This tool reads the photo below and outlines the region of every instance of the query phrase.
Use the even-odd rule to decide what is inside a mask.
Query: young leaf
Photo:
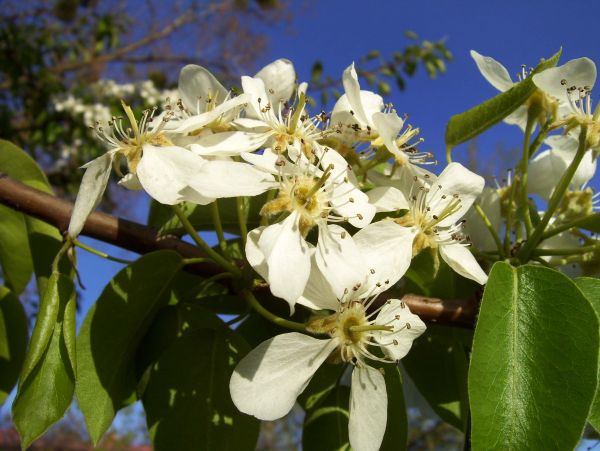
[[[574,280],[575,283],[590,303],[596,312],[597,316],[600,317],[600,279],[588,277],[579,277]],[[600,388],[597,388],[593,403],[588,416],[588,421],[598,432],[600,429]],[[600,367],[597,374],[600,381]]]
[[[514,268],[504,262],[497,262],[492,269],[485,291],[475,332],[469,376],[469,395],[472,423],[471,443],[474,450],[516,449],[573,449],[580,439],[595,392],[597,382],[599,325],[595,312],[581,292],[569,278],[554,270],[539,266],[525,266]]]
[[[229,380],[236,363],[250,350],[246,343],[235,333],[225,328],[213,329],[196,329],[176,339],[162,354],[152,368],[143,398],[150,433],[155,450],[189,449],[254,450],[258,439],[259,421],[238,411],[232,403],[229,392]]]
[[[527,101],[527,100],[537,89],[530,76],[524,80],[516,84],[510,89],[465,112],[452,116],[446,127],[445,141],[448,146],[455,146],[468,140],[480,134],[506,117]],[[545,69],[555,66],[563,49],[561,49],[549,59],[539,64],[535,69],[533,73],[537,73]]]
[[[45,432],[48,428],[62,417],[72,401],[75,385],[74,361],[75,357],[75,310],[76,294],[71,280],[61,275],[56,279],[54,273],[48,284],[48,290],[57,303],[57,313],[52,322],[41,319],[36,324],[27,358],[22,372],[17,395],[12,407],[13,420],[21,438],[23,449],[27,448],[31,443]],[[33,365],[30,370],[28,365]],[[42,347],[44,340],[46,345]],[[43,314],[41,309],[39,315]]]
[[[79,405],[85,417],[89,432],[93,442],[97,443],[111,424],[116,412],[135,389],[136,383],[134,375],[134,357],[137,346],[150,325],[158,309],[167,303],[169,298],[167,289],[181,266],[181,258],[177,253],[170,251],[158,251],[144,256],[118,273],[105,288],[95,305],[91,308],[82,325],[77,341],[77,382],[76,391]]]
[[[21,303],[14,293],[5,287],[0,285],[0,405],[2,405],[16,383],[25,357],[28,335],[27,318]]]

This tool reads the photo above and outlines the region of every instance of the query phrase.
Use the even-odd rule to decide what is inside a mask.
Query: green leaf
[[[238,411],[231,401],[229,390],[229,380],[237,362],[249,351],[247,344],[236,334],[225,328],[194,330],[175,340],[168,349],[164,351],[152,369],[143,399],[150,434],[155,450],[190,449],[241,450],[254,450],[258,439],[259,421]]]
[[[537,88],[533,82],[531,75],[524,80],[516,84],[510,89],[465,112],[452,116],[446,127],[445,140],[447,146],[455,146],[468,140],[480,134],[506,117],[527,101]],[[561,49],[549,59],[539,64],[535,69],[533,73],[537,73],[548,68],[555,66],[563,50]]]
[[[336,388],[346,366],[341,364],[322,364],[311,379],[307,387],[298,397],[298,402],[306,412],[316,409],[327,396],[330,392]]]
[[[469,376],[469,395],[472,419],[472,445],[474,450],[515,449],[573,449],[580,439],[597,386],[599,325],[595,312],[581,292],[569,278],[554,270],[539,266],[523,266],[515,269],[503,262],[497,262],[492,269],[485,291],[475,332]]]
[[[323,66],[321,62],[320,61],[316,61],[313,65],[311,71],[311,83],[318,83],[323,73]]]
[[[588,277],[580,277],[573,280],[594,309],[598,317],[600,317],[600,279]],[[588,416],[588,421],[598,432],[600,429],[600,387],[597,388],[593,403]],[[598,380],[600,380],[600,367],[598,373]]]
[[[49,194],[53,194],[49,184],[42,170],[32,158],[28,154],[18,147],[8,141],[0,139],[0,172],[7,174],[10,177],[33,188],[40,190]]]
[[[316,409],[311,410],[306,416],[304,420],[302,443],[303,450],[309,451],[350,450],[348,431],[350,387],[338,385],[327,396],[319,405]]]
[[[22,440],[22,448],[26,448],[52,425],[62,417],[71,403],[75,387],[74,359],[76,294],[72,282],[63,275],[56,280],[51,278],[48,285],[48,292],[57,293],[58,300],[57,315],[51,324],[43,319],[36,323],[28,356],[21,377],[17,395],[12,407],[13,420]],[[51,325],[48,341],[39,358],[35,359],[42,340]],[[32,369],[28,371],[27,363],[36,362]],[[38,329],[38,324],[49,326]],[[67,281],[71,283],[69,292]],[[40,330],[40,335],[36,334],[36,330]]]
[[[13,388],[16,383],[24,361],[27,346],[28,334],[27,318],[21,303],[14,293],[4,286],[0,286],[0,405],[2,405]]]
[[[77,339],[78,375],[76,391],[79,404],[85,418],[92,441],[96,444],[111,424],[116,412],[135,389],[134,358],[137,346],[143,337],[158,310],[168,302],[169,298],[167,289],[181,266],[181,257],[173,251],[158,251],[144,256],[118,273],[105,288],[95,305],[91,308],[84,321]]]
[[[403,388],[402,377],[398,365],[392,364],[384,365],[384,374],[388,399],[388,410],[386,430],[380,450],[383,451],[400,451],[407,449],[408,435],[408,420]]]
[[[26,225],[23,214],[9,208],[0,204],[0,264],[5,282],[9,289],[18,295],[24,290],[31,277],[33,270]]]
[[[410,353],[402,359],[402,364],[420,392],[435,412],[445,421],[460,430],[464,430],[465,419],[467,404],[467,388],[466,383],[468,363],[461,339],[453,329],[430,325],[424,335],[415,340]]]

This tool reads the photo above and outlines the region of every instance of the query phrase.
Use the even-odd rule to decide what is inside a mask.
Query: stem
[[[516,183],[517,181],[517,177],[513,177],[512,183],[509,189],[509,194],[507,214],[506,221],[506,227],[504,241],[504,250],[506,256],[510,256],[511,252],[511,233],[513,222],[513,208]]]
[[[448,164],[452,163],[452,159],[451,152],[453,147],[449,145],[447,145],[446,148],[446,159]]]
[[[193,226],[185,215],[177,205],[172,205],[173,210],[181,222],[185,229],[192,239],[210,258],[225,269],[232,273],[236,277],[240,277],[241,273],[240,269],[211,248],[200,236],[196,231]]]
[[[579,139],[579,146],[576,155],[556,187],[549,201],[544,215],[528,240],[527,240],[519,253],[519,257],[522,262],[528,261],[531,254],[540,241],[543,234],[552,216],[559,205],[576,171],[586,152],[587,130],[586,126],[582,124]]]
[[[536,249],[532,251],[532,256],[554,256],[584,254],[590,252],[594,252],[600,249],[600,244],[594,244],[596,245],[585,246],[577,248],[551,249]]]
[[[210,262],[213,262],[213,260],[209,258],[203,257],[199,257],[195,258],[191,258],[183,259],[182,261],[184,266],[188,265],[199,264]]]
[[[539,241],[543,241],[549,238],[562,232],[578,226],[579,224],[587,222],[590,218],[590,216],[584,216],[586,217],[579,218],[561,225],[556,226],[549,230],[543,233]]]
[[[133,263],[133,261],[112,256],[103,252],[83,243],[77,239],[73,239],[72,241],[74,245],[91,253],[102,258],[113,261],[123,264],[129,264]]]
[[[306,332],[306,328],[304,324],[284,319],[270,312],[263,307],[258,301],[252,292],[244,288],[240,293],[244,298],[251,306],[255,311],[268,320],[280,326],[290,329],[302,332]]]
[[[494,240],[501,258],[504,258],[504,251],[502,243],[498,234],[493,225],[479,204],[476,201],[473,205],[475,210],[483,221]]]
[[[520,186],[521,192],[521,201],[526,233],[526,237],[529,238],[533,229],[533,226],[529,210],[529,202],[527,189],[528,175],[528,168],[531,136],[535,122],[535,116],[529,111],[526,124],[523,148],[523,153],[521,165],[521,182]]]
[[[247,236],[248,232],[247,223],[247,214],[246,207],[244,203],[244,198],[240,197],[236,197],[236,202],[239,228],[239,229],[243,247],[245,248],[246,244]]]
[[[63,245],[56,255],[54,261],[53,259],[52,268],[52,273],[59,273],[59,264],[62,257],[73,245],[73,244],[72,240],[68,239],[63,243]]]
[[[550,125],[553,121],[553,117],[550,117],[541,128],[540,131],[531,144],[529,148],[528,156],[530,160],[535,154],[543,142],[547,135]]]
[[[211,209],[213,222],[219,243],[220,248],[222,253],[225,254],[227,248],[227,244],[224,235],[218,204],[218,200],[216,198],[211,204]]]

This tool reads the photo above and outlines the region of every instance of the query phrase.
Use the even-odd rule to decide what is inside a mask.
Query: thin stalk
[[[59,264],[62,257],[73,245],[73,243],[71,239],[67,239],[63,244],[63,245],[56,255],[54,261],[53,259],[52,268],[52,272],[55,273],[59,273]]]
[[[504,258],[504,251],[503,246],[498,233],[489,219],[477,201],[473,205],[477,213],[483,221],[486,227],[494,240],[498,250],[498,252],[501,258]]]
[[[528,240],[527,240],[519,253],[519,257],[522,262],[528,261],[531,254],[539,243],[544,232],[554,213],[558,207],[577,169],[585,154],[586,150],[587,127],[582,124],[579,139],[579,144],[577,152],[574,158],[556,187],[549,201],[544,215]]]
[[[514,198],[516,189],[517,177],[513,177],[511,185],[509,189],[509,194],[507,214],[506,221],[506,227],[504,241],[504,248],[506,256],[510,256],[511,250],[511,232],[513,224],[513,210]]]
[[[133,261],[112,256],[83,243],[77,239],[73,239],[72,241],[74,245],[91,253],[102,258],[113,261],[123,264],[129,264],[133,263]]]
[[[527,119],[523,147],[523,152],[521,166],[521,182],[520,186],[521,192],[521,205],[523,213],[526,235],[528,239],[533,231],[533,226],[529,210],[529,202],[527,189],[528,177],[528,168],[531,136],[535,123],[535,116],[529,112]]]
[[[211,208],[212,218],[215,229],[219,243],[219,247],[221,251],[221,253],[225,255],[227,248],[227,243],[225,239],[224,232],[220,215],[218,204],[218,200],[216,198],[211,204]]]
[[[268,320],[280,326],[284,327],[301,332],[306,332],[306,328],[304,324],[284,319],[270,312],[263,307],[258,301],[252,292],[244,288],[240,293],[243,297],[255,311]]]
[[[177,205],[172,205],[172,209],[178,217],[187,232],[195,243],[215,262],[230,272],[236,277],[241,277],[241,270],[231,262],[226,259],[213,249],[203,240],[185,215]]]
[[[550,124],[553,122],[553,117],[550,117],[541,128],[540,131],[531,144],[529,148],[528,156],[530,160],[535,154],[545,139],[548,133]]]
[[[248,232],[247,223],[247,214],[246,207],[244,203],[244,198],[240,197],[236,197],[236,202],[238,221],[239,229],[243,247],[245,248],[247,237]]]
[[[447,145],[446,148],[446,159],[448,164],[452,163],[452,159],[451,152],[453,147],[449,145]]]
[[[589,215],[569,222],[556,226],[551,229],[544,232],[541,237],[540,241],[543,241],[562,232],[578,226],[583,223],[584,223],[590,219]]]
[[[196,258],[191,258],[183,259],[182,261],[184,266],[189,265],[207,263],[212,263],[213,261],[212,259],[204,257],[198,257]]]
[[[600,250],[600,244],[594,244],[596,245],[585,246],[577,248],[551,249],[536,249],[532,251],[532,256],[559,256],[563,255],[567,256],[579,254],[584,254],[590,252],[594,252]]]

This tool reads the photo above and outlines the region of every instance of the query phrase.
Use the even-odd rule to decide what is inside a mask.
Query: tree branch
[[[141,254],[164,249],[174,250],[186,258],[206,257],[199,249],[177,238],[168,236],[160,236],[157,229],[103,213],[96,212],[91,214],[84,226],[82,234],[125,249]],[[12,179],[5,174],[0,173],[0,203],[25,214],[42,220],[56,227],[62,232],[67,230],[73,206],[72,203],[32,188]],[[402,293],[398,290],[390,289],[377,298],[380,303],[392,298],[402,299],[409,307],[411,311],[426,321],[455,326],[472,328],[477,314],[479,303],[478,298],[449,300]],[[201,263],[187,267],[193,272],[208,277],[221,273],[222,269],[217,265],[210,263]]]

